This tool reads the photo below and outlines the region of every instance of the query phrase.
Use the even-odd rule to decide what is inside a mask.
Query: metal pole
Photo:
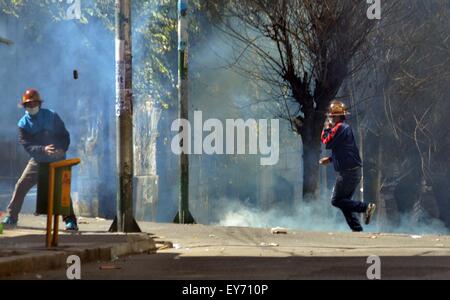
[[[116,0],[115,4],[116,6],[116,106],[117,128],[116,134],[117,142],[117,169],[118,175],[117,198],[117,215],[115,220],[111,227],[110,231],[117,232],[140,232],[140,229],[133,216],[133,127],[132,118],[133,114],[132,95],[132,52],[131,29],[131,0]]]
[[[178,0],[178,40],[179,44],[178,49],[179,55],[178,76],[179,88],[178,92],[179,102],[179,119],[189,120],[188,103],[188,0]],[[188,154],[183,152],[180,158],[180,169],[181,167],[180,183],[179,210],[174,222],[182,224],[191,224],[195,222],[189,210],[189,159]],[[186,143],[188,137],[187,130],[183,130],[182,143]]]

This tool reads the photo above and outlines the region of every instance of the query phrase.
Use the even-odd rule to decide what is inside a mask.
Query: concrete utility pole
[[[115,220],[111,227],[110,231],[115,232],[140,232],[140,229],[134,218],[133,211],[133,127],[132,119],[133,113],[132,88],[132,51],[131,28],[131,0],[116,0],[115,4],[116,8],[116,106],[117,128],[117,166],[118,178],[117,201],[117,215]]]
[[[178,79],[179,115],[179,119],[189,120],[188,103],[188,0],[178,0],[178,40],[179,44],[178,48],[179,54]],[[188,154],[183,152],[181,155],[180,160],[181,165],[180,184],[179,210],[174,222],[182,224],[191,224],[195,222],[189,210],[189,159]],[[186,128],[184,128],[182,139],[182,143],[189,143],[188,136]],[[182,131],[180,127],[180,133]]]

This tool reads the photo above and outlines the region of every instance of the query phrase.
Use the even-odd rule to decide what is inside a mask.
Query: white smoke
[[[264,210],[257,208],[253,208],[236,200],[222,199],[219,201],[221,208],[216,211],[222,212],[222,216],[218,216],[219,220],[216,225],[223,226],[254,227],[262,228],[275,227],[283,227],[293,229],[298,229],[312,231],[348,231],[348,228],[343,217],[339,211],[331,206],[330,201],[321,200],[309,203],[300,203],[288,214],[285,207],[274,207],[268,210]]]
[[[340,210],[332,206],[329,200],[323,199],[307,203],[303,202],[299,203],[290,212],[284,207],[274,207],[268,210],[264,210],[252,207],[243,203],[238,200],[232,200],[223,198],[219,201],[220,205],[216,211],[221,213],[215,217],[218,220],[214,225],[222,226],[267,228],[278,227],[308,231],[329,232],[351,232]],[[410,215],[405,214],[401,216],[398,224],[385,226],[380,230],[380,223],[375,218],[372,223],[367,226],[362,223],[365,232],[377,232],[419,234],[447,234],[450,232],[441,221],[436,219],[430,219],[425,223],[418,222]]]

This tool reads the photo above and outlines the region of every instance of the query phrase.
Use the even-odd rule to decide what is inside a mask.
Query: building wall
[[[2,115],[7,117],[0,118],[0,211],[4,211],[10,199],[15,184],[27,162],[28,157],[24,150],[18,145],[16,124],[22,113],[17,104],[20,92],[17,84],[18,80],[17,76],[17,72],[12,72],[9,67],[2,67],[0,70],[0,100],[2,104]],[[12,40],[16,35],[17,21],[9,16],[0,13],[0,36]],[[0,59],[9,62],[11,66],[16,62],[19,54],[16,45],[10,45],[0,44]],[[24,212],[34,212],[35,206],[35,190],[32,190],[27,197],[23,209]]]

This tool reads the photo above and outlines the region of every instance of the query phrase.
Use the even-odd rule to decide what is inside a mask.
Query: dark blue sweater
[[[22,118],[18,123],[19,131],[19,141],[30,155],[33,158],[40,163],[47,163],[57,161],[62,159],[65,157],[55,157],[47,155],[44,150],[47,145],[54,145],[56,149],[60,149],[67,153],[70,142],[70,136],[61,118],[53,111],[46,109],[41,109],[38,114],[33,116],[27,113]]]
[[[332,160],[334,167],[337,172],[341,172],[359,167],[362,167],[362,162],[360,157],[359,150],[356,143],[353,132],[350,126],[346,122],[336,124],[334,128],[328,129],[324,129],[322,136],[322,142],[326,145],[326,149],[332,149]]]

